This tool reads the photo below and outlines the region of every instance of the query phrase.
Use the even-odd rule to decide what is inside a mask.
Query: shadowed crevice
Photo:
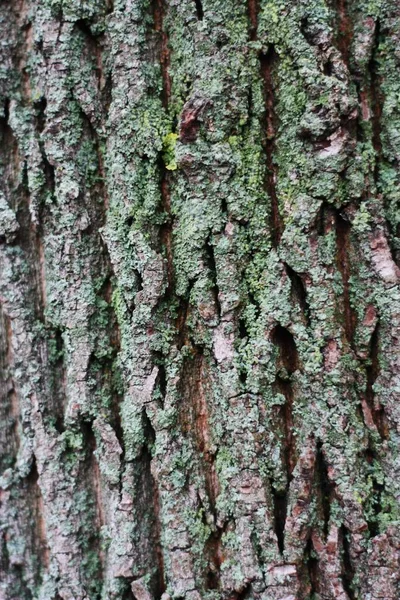
[[[265,107],[265,113],[264,122],[265,126],[264,137],[264,149],[266,157],[266,176],[265,185],[270,201],[270,222],[271,240],[274,247],[278,247],[283,230],[283,224],[279,209],[279,203],[276,189],[277,167],[274,161],[275,141],[277,125],[277,117],[275,111],[275,85],[274,80],[279,58],[275,50],[274,46],[270,45],[267,51],[260,54],[260,67],[263,84],[263,88]]]
[[[382,494],[384,490],[384,485],[380,483],[376,480],[376,477],[372,477],[372,492],[369,500],[370,504],[370,513],[369,517],[367,521],[370,538],[374,538],[380,534],[380,529],[379,516],[382,512]]]
[[[284,540],[285,542],[285,529],[288,505],[288,494],[289,488],[288,484],[284,490],[276,490],[272,482],[271,489],[274,513],[274,531],[277,538],[278,547],[281,554],[283,554],[285,547]]]
[[[65,430],[64,421],[65,410],[67,405],[66,388],[66,353],[62,330],[58,328],[49,329],[47,340],[48,364],[50,373],[49,378],[52,402],[46,411],[48,419],[54,426],[60,434]]]
[[[294,427],[293,416],[294,391],[291,379],[292,374],[299,368],[299,360],[296,345],[292,334],[285,328],[278,324],[271,333],[271,340],[278,349],[278,354],[276,366],[277,376],[273,388],[285,397],[285,403],[279,407],[279,426],[282,432],[283,440],[282,457],[286,473],[287,482],[284,489],[276,489],[271,481],[271,490],[274,512],[274,529],[277,539],[279,551],[282,555],[285,549],[284,540],[284,535],[287,513],[289,487],[293,471],[297,461],[297,454],[293,428]]]
[[[368,70],[370,85],[370,98],[372,113],[372,123],[373,137],[372,139],[377,158],[375,166],[376,172],[375,171],[376,178],[378,174],[377,171],[382,157],[381,126],[382,109],[384,104],[384,98],[381,85],[381,77],[379,73],[379,64],[378,59],[380,39],[380,32],[381,28],[379,19],[377,19],[375,26],[374,39],[374,43],[370,60],[368,64]]]
[[[318,236],[323,236],[330,232],[334,226],[335,216],[335,210],[332,205],[324,201],[321,204],[315,219],[315,226]]]
[[[125,591],[124,591],[122,596],[122,600],[137,600],[133,593],[129,583],[127,583],[128,586]]]
[[[155,384],[155,391],[154,395],[159,402],[161,408],[164,408],[165,399],[167,391],[167,377],[165,365],[161,362],[157,361],[158,367],[158,371],[157,378]]]
[[[333,498],[334,486],[331,482],[328,475],[328,470],[324,454],[322,442],[318,442],[316,452],[315,475],[315,482],[317,487],[319,499],[319,508],[321,515],[321,519],[323,523],[322,531],[326,541],[329,531],[329,526],[331,515],[331,503]]]
[[[43,166],[43,170],[45,181],[45,187],[49,194],[49,199],[54,201],[55,195],[56,179],[54,166],[50,163],[45,153],[44,148],[42,144],[40,144],[41,150],[41,154]]]
[[[203,20],[204,15],[203,6],[201,0],[194,0],[195,4],[197,17],[199,21]]]
[[[252,587],[250,583],[246,585],[245,585],[243,589],[241,591],[237,592],[237,591],[233,592],[230,596],[230,600],[246,600],[250,598],[251,598],[251,593]]]
[[[310,324],[310,308],[307,299],[307,293],[302,279],[300,275],[295,272],[288,264],[285,264],[286,272],[290,280],[291,284],[291,290],[292,302],[297,303],[300,308],[302,314],[306,325],[309,326]]]
[[[104,244],[99,234],[99,229],[105,225],[108,206],[108,193],[106,185],[106,181],[104,161],[102,146],[102,141],[91,119],[81,107],[80,114],[82,129],[82,140],[90,140],[92,147],[93,156],[97,164],[97,176],[93,181],[93,177],[83,181],[83,184],[90,193],[91,200],[86,207],[91,220],[84,232],[88,234],[95,233],[100,239],[100,244]],[[100,198],[100,202],[95,201]],[[107,259],[110,264],[109,256]],[[109,263],[109,270],[111,266]]]
[[[297,454],[295,440],[293,433],[293,417],[294,391],[291,379],[292,374],[299,369],[299,359],[296,345],[292,334],[285,328],[278,324],[273,330],[271,334],[271,340],[278,349],[278,354],[276,366],[277,376],[273,387],[285,397],[285,404],[280,407],[280,420],[284,442],[283,452],[288,483],[290,482],[293,470],[297,461]]]
[[[106,79],[103,69],[103,59],[102,55],[103,51],[102,45],[103,47],[104,33],[94,33],[91,27],[90,19],[80,19],[74,22],[75,30],[81,34],[83,38],[86,57],[93,64],[97,79],[97,85],[100,92],[103,92],[105,87]],[[98,118],[100,115],[96,115]]]
[[[311,536],[310,536],[307,543],[304,553],[304,561],[306,564],[306,580],[307,598],[312,598],[320,592],[319,569],[319,561],[315,550],[313,544]]]
[[[341,527],[339,532],[341,543],[342,549],[341,556],[341,577],[343,588],[348,596],[349,600],[356,600],[357,596],[355,594],[353,586],[354,575],[354,571],[351,560],[350,555],[350,533],[343,523]]]
[[[45,97],[41,97],[41,98],[33,102],[34,116],[34,121],[36,130],[39,135],[43,132],[46,124],[46,115],[47,101]]]
[[[388,425],[384,409],[382,405],[377,405],[375,398],[375,393],[373,387],[376,381],[380,371],[379,358],[379,336],[380,328],[378,322],[371,336],[370,346],[369,363],[366,368],[366,391],[365,395],[366,401],[371,413],[372,418],[381,438],[384,439],[388,439]]]
[[[271,340],[279,349],[279,360],[281,365],[287,370],[288,374],[294,373],[299,367],[299,359],[296,345],[293,336],[289,330],[278,324],[273,330],[271,334]]]
[[[55,197],[55,171],[54,166],[50,163],[46,154],[43,140],[41,135],[45,129],[47,118],[46,114],[47,106],[47,99],[44,96],[33,103],[34,115],[34,124],[38,139],[42,162],[42,168],[44,176],[44,187],[47,192],[49,197],[48,199],[52,201]],[[41,220],[43,220],[44,206],[40,206]]]
[[[165,250],[165,253],[167,265],[167,288],[163,297],[170,298],[173,296],[175,284],[173,257],[173,218],[171,214],[171,204],[169,178],[164,162],[160,156],[159,166],[160,172],[160,183],[161,205],[161,209],[164,214],[165,221],[160,227],[160,239],[162,246]]]
[[[20,411],[19,400],[12,374],[13,361],[12,340],[13,333],[11,320],[0,301],[0,473],[9,468],[14,467],[17,457],[20,444],[20,434],[19,430],[20,418]]]
[[[351,305],[350,292],[351,262],[352,258],[351,251],[351,226],[349,222],[342,217],[338,210],[335,215],[336,231],[337,266],[340,273],[341,273],[343,289],[342,301],[343,305],[344,327],[346,337],[349,344],[352,344],[354,333],[357,323],[357,316]]]

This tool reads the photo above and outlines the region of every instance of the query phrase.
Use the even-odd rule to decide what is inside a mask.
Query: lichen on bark
[[[400,10],[395,0],[91,0],[13,0],[0,6],[0,395],[0,598],[7,600],[314,600],[399,598],[399,345],[400,335],[399,252],[399,65]]]

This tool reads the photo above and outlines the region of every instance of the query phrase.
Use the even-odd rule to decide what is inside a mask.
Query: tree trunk
[[[400,6],[395,0],[113,0],[2,0],[0,8],[1,54],[0,89],[0,367],[1,371],[0,498],[0,600],[220,600],[397,600],[400,596],[400,401],[400,272],[397,264],[400,257]]]

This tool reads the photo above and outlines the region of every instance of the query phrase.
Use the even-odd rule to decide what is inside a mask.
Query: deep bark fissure
[[[240,339],[247,339],[249,334],[248,333],[246,321],[244,318],[240,318],[238,322],[238,331]]]
[[[380,483],[376,480],[376,477],[372,477],[372,496],[370,500],[371,504],[371,513],[367,521],[370,538],[374,538],[380,534],[380,529],[379,516],[382,511],[382,493],[384,490],[384,485]]]
[[[161,408],[164,408],[165,399],[167,391],[167,375],[165,365],[163,362],[163,358],[161,354],[157,357],[158,372],[155,387],[157,391],[154,395],[157,399]]]
[[[49,420],[51,421],[58,432],[61,433],[65,430],[64,421],[64,416],[67,403],[66,390],[66,375],[65,350],[62,330],[58,328],[54,328],[49,331],[47,342],[48,354],[48,359],[50,370],[51,390],[52,404],[47,411]]]
[[[47,99],[44,97],[33,103],[34,111],[34,125],[38,140],[42,161],[42,167],[45,181],[44,183],[44,187],[47,191],[49,195],[49,200],[53,200],[55,196],[55,187],[56,183],[55,178],[55,170],[49,161],[46,154],[43,140],[41,135],[45,129],[47,119],[46,115],[47,103]],[[41,222],[44,221],[43,215],[44,211],[43,203],[39,208],[41,215]]]
[[[338,210],[335,215],[336,231],[337,257],[337,265],[342,278],[343,292],[343,302],[342,306],[344,321],[344,330],[348,343],[352,345],[355,330],[357,323],[357,319],[356,314],[351,305],[350,288],[351,266],[351,226],[349,222],[342,217]]]
[[[161,208],[165,216],[164,222],[160,228],[160,241],[165,250],[166,262],[167,287],[162,298],[168,302],[176,302],[178,306],[175,324],[178,348],[180,349],[187,341],[186,321],[189,310],[189,301],[185,298],[177,298],[175,290],[174,256],[173,249],[173,241],[174,219],[171,210],[171,192],[172,176],[166,167],[163,157],[160,155],[158,163],[159,167],[160,179]],[[164,21],[166,6],[163,0],[153,0],[153,9],[154,29],[158,36],[158,51],[161,68],[162,90],[162,103],[167,115],[170,107],[171,87],[171,81],[169,73],[170,52],[168,44],[168,36],[164,28]]]
[[[371,59],[368,65],[368,70],[370,86],[369,92],[372,112],[372,129],[373,135],[372,139],[374,148],[376,153],[375,170],[375,176],[377,180],[379,164],[382,157],[381,128],[381,121],[384,99],[381,88],[381,78],[379,74],[377,56],[379,52],[380,36],[380,22],[378,18],[375,25],[374,40],[374,45],[372,50]]]
[[[96,37],[93,33],[90,26],[90,21],[86,19],[79,19],[75,21],[74,26],[84,35],[86,42],[90,47],[90,55],[96,55],[97,51],[97,46],[98,46],[97,42]]]
[[[164,18],[166,7],[164,0],[152,0],[152,5],[154,25],[154,29],[159,37],[159,57],[161,69],[161,74],[163,86],[162,87],[162,102],[165,110],[168,110],[171,93],[171,81],[169,73],[170,52],[168,45],[168,36],[164,28]]]
[[[350,61],[353,36],[353,24],[349,12],[349,7],[348,0],[333,0],[332,7],[336,14],[337,26],[336,39],[336,43],[346,65],[350,68]]]
[[[104,226],[106,219],[106,214],[108,206],[108,197],[105,185],[105,176],[102,152],[101,147],[101,140],[92,121],[79,104],[80,113],[80,117],[82,125],[82,139],[89,140],[92,142],[93,153],[97,163],[97,170],[100,176],[96,178],[96,181],[92,183],[88,189],[92,197],[97,197],[100,201],[93,203],[95,208],[90,211],[92,202],[88,207],[88,211],[90,215],[90,223],[84,233],[93,234],[99,237],[100,243],[102,243],[99,233],[99,229]],[[111,261],[107,255],[108,268],[111,269]]]
[[[133,593],[129,583],[126,585],[130,586],[124,591],[123,595],[122,600],[137,600]]]
[[[278,324],[273,330],[271,336],[272,341],[279,349],[279,356],[281,364],[286,370],[289,375],[295,372],[299,367],[299,359],[296,344],[292,333],[284,327]]]
[[[293,412],[294,394],[292,386],[290,382],[278,376],[276,381],[278,390],[285,396],[285,403],[281,408],[280,413],[283,424],[284,442],[284,451],[286,470],[289,483],[295,466],[297,461],[297,456],[295,443],[295,439],[293,433]]]
[[[328,470],[324,454],[323,446],[321,442],[318,442],[316,452],[315,474],[316,482],[320,500],[320,508],[323,524],[323,534],[326,540],[328,536],[331,513],[331,504],[333,496],[334,488],[328,476]]]
[[[0,417],[0,421],[3,425],[0,437],[0,465],[3,470],[14,466],[20,444],[19,424],[20,412],[18,397],[12,375],[13,358],[12,347],[12,326],[10,317],[5,312],[0,301]]]
[[[155,555],[151,561],[154,560],[157,567],[157,574],[153,583],[154,592],[159,597],[163,594],[166,588],[166,584],[164,570],[164,560],[161,537],[162,531],[162,527],[160,515],[161,509],[159,489],[158,485],[151,471],[151,463],[156,442],[156,432],[144,408],[142,414],[143,429],[145,441],[140,458],[140,464],[142,469],[141,484],[138,491],[143,495],[144,504],[142,509],[147,512],[150,520],[150,535],[153,541],[149,546],[149,551]],[[150,505],[147,504],[150,500]]]
[[[287,474],[288,483],[290,482],[293,470],[297,461],[297,454],[293,429],[294,425],[293,418],[294,391],[291,379],[293,374],[299,367],[299,359],[296,345],[292,334],[285,328],[278,324],[271,333],[271,340],[279,350],[279,354],[277,362],[277,376],[275,384],[276,389],[285,396],[285,403],[280,409],[282,427],[282,431],[284,436],[284,448],[285,466]]]
[[[304,553],[304,557],[306,568],[304,571],[304,579],[305,579],[303,587],[304,593],[301,597],[301,600],[307,600],[314,597],[314,595],[318,594],[320,590],[319,571],[319,560],[318,560],[311,536],[309,536]]]
[[[221,572],[220,572],[222,561],[222,537],[228,527],[226,523],[224,527],[215,526],[215,530],[211,534],[207,540],[205,549],[208,557],[207,571],[206,576],[206,590],[215,590],[220,589],[221,583]],[[205,518],[205,513],[203,510],[203,515]],[[203,525],[207,525],[206,520]]]
[[[350,555],[350,543],[349,539],[350,533],[343,524],[340,529],[340,533],[342,544],[342,569],[341,576],[343,587],[349,599],[350,600],[355,600],[356,596],[353,587],[354,571]]]
[[[271,203],[270,208],[270,220],[271,240],[274,247],[278,247],[283,229],[283,224],[280,213],[279,204],[276,187],[277,173],[277,167],[274,158],[276,130],[277,128],[277,117],[275,111],[275,95],[274,74],[277,68],[278,58],[275,48],[271,45],[266,52],[260,53],[260,67],[263,84],[264,97],[265,103],[265,130],[264,149],[266,156],[266,190]]]
[[[247,0],[247,4],[249,24],[249,36],[251,41],[255,41],[257,38],[258,15],[259,11],[259,0]]]
[[[379,374],[379,322],[378,322],[372,334],[370,344],[369,364],[366,367],[366,389],[365,396],[367,404],[370,410],[375,425],[382,439],[387,439],[387,425],[385,412],[383,406],[376,406],[375,401],[375,395],[373,387],[376,380]]]
[[[201,0],[194,0],[196,9],[196,12],[198,20],[203,20],[204,14],[203,6]]]
[[[331,206],[327,202],[323,201],[321,204],[315,219],[315,229],[318,236],[321,237],[325,235],[330,227],[333,216],[333,210]]]
[[[279,353],[277,361],[277,378],[273,387],[285,397],[285,403],[279,408],[279,417],[283,438],[283,459],[285,467],[287,481],[285,489],[275,489],[273,482],[271,489],[274,511],[274,529],[277,539],[279,551],[282,555],[284,551],[284,536],[287,513],[289,486],[297,459],[297,453],[294,434],[293,407],[295,397],[291,377],[299,367],[299,357],[293,335],[284,327],[277,325],[271,333],[271,340],[278,349]]]
[[[310,326],[310,308],[307,299],[307,293],[301,276],[294,271],[288,264],[285,264],[285,269],[291,283],[291,289],[292,301],[297,303],[299,306],[306,325],[306,326]]]
[[[34,122],[36,131],[39,136],[39,144],[40,142],[40,135],[44,131],[46,123],[46,115],[47,101],[45,97],[43,96],[33,103],[34,113]]]
[[[250,596],[251,590],[251,585],[250,583],[246,585],[245,585],[241,591],[237,592],[233,592],[230,597],[230,600],[245,600]]]
[[[289,485],[286,486],[285,490],[276,490],[272,481],[271,484],[271,491],[273,503],[274,523],[274,531],[277,539],[278,549],[282,556],[285,549],[285,526],[287,517],[288,499],[288,495]]]
[[[174,284],[174,274],[172,242],[173,230],[173,220],[171,214],[170,192],[169,185],[169,178],[164,164],[160,159],[161,177],[160,187],[161,195],[161,203],[162,209],[165,215],[165,222],[160,228],[160,239],[166,253],[167,271],[167,288],[165,294],[167,298],[173,296]]]
[[[7,531],[2,531],[0,535],[0,573],[5,575],[10,572],[10,565],[9,554],[7,546]]]
[[[45,186],[49,193],[51,201],[55,195],[56,181],[55,170],[53,165],[49,161],[44,151],[43,145],[41,144],[42,157],[44,177],[45,177]]]
[[[87,205],[90,221],[84,233],[98,244],[104,275],[104,280],[96,295],[99,299],[108,305],[104,315],[106,322],[102,327],[107,332],[105,338],[109,346],[109,352],[103,357],[96,347],[90,357],[87,372],[89,377],[94,383],[93,392],[101,394],[103,390],[109,398],[108,408],[110,421],[122,451],[122,461],[125,453],[120,411],[121,395],[117,390],[115,381],[118,355],[121,349],[121,335],[120,328],[113,304],[113,290],[116,279],[114,269],[107,245],[100,232],[106,223],[109,201],[103,152],[103,136],[99,133],[98,124],[106,121],[110,99],[107,90],[107,82],[104,78],[103,65],[102,35],[96,35],[92,32],[90,22],[84,18],[75,22],[74,26],[84,37],[85,50],[89,61],[95,64],[99,90],[101,91],[103,109],[101,115],[94,116],[87,113],[77,99],[82,129],[81,138],[91,142],[93,156],[96,160],[98,177],[92,182],[88,182],[88,189],[90,200]],[[136,271],[138,292],[141,288],[141,275]],[[97,312],[94,316],[96,322]]]

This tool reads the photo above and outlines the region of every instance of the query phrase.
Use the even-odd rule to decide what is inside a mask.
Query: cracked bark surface
[[[400,402],[400,269],[400,119],[399,86],[400,9],[396,0],[92,0],[12,0],[0,4],[0,553],[0,600],[397,600],[400,595]]]

